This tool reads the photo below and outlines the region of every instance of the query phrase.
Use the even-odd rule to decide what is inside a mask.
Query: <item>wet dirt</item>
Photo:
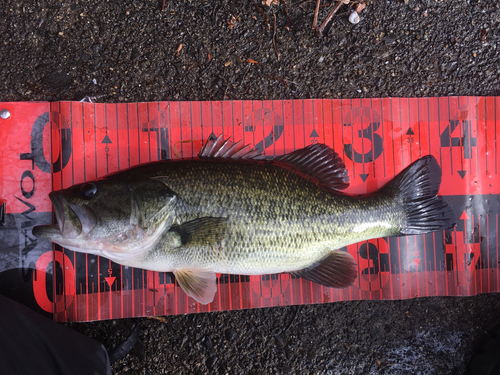
[[[373,1],[361,12],[361,21],[355,25],[348,22],[349,5],[341,8],[320,39],[311,29],[315,3],[311,1],[286,0],[268,7],[250,0],[218,0],[166,1],[163,12],[161,0],[29,1],[4,0],[0,4],[0,101],[77,100],[89,95],[101,102],[169,100],[206,100],[447,96],[454,95],[500,95],[500,4],[494,0],[425,0]],[[500,294],[491,294],[467,298],[428,298],[400,301],[365,301],[168,317],[162,322],[145,318],[139,344],[123,359],[113,365],[116,374],[240,374],[275,373],[404,374],[465,374],[467,364],[490,328],[500,319]],[[117,345],[131,332],[132,320],[121,320],[67,325],[104,343],[107,349]],[[320,21],[326,16],[330,5],[325,2],[321,8]]]

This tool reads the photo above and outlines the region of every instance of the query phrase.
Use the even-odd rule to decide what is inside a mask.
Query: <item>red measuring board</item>
[[[270,158],[317,142],[327,144],[342,155],[350,174],[351,186],[345,192],[355,194],[369,193],[377,190],[413,161],[428,154],[434,155],[442,167],[443,179],[440,193],[453,208],[458,219],[455,229],[416,236],[381,238],[352,245],[345,248],[356,258],[359,274],[354,286],[342,290],[327,288],[287,274],[255,276],[218,275],[218,290],[212,303],[202,306],[187,296],[175,282],[173,275],[125,267],[98,256],[76,253],[56,246],[54,252],[44,252],[36,263],[34,275],[55,274],[53,286],[46,282],[33,288],[36,299],[45,302],[54,301],[51,310],[58,321],[81,321],[151,315],[161,315],[364,299],[396,299],[429,296],[464,296],[500,291],[499,246],[500,180],[498,175],[500,124],[500,97],[452,97],[448,98],[407,98],[327,100],[189,102],[164,102],[113,104],[70,102],[55,102],[41,112],[50,112],[50,130],[43,133],[52,136],[51,152],[44,147],[45,160],[52,156],[52,187],[36,191],[41,206],[49,192],[149,161],[195,157],[204,141],[212,135],[224,134],[260,149]],[[32,134],[32,121],[25,124],[24,135]],[[14,151],[15,163],[27,162]],[[41,169],[34,161],[34,171]]]
[[[54,257],[53,245],[35,240],[30,231],[34,224],[52,221],[52,207],[47,195],[52,189],[51,170],[57,170],[57,161],[53,165],[52,160],[56,160],[51,154],[51,144],[50,107],[47,102],[32,102],[28,103],[0,103],[0,140],[3,144],[0,148],[0,201],[2,213],[0,217],[0,294],[5,295],[50,316],[54,310],[53,279],[50,275],[46,277],[47,265],[52,265]]]

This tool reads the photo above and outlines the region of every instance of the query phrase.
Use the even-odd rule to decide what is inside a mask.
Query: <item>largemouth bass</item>
[[[353,243],[378,237],[417,234],[451,228],[455,223],[455,218],[449,206],[437,195],[441,181],[441,170],[433,156],[426,156],[410,165],[377,193],[366,197],[352,197],[339,192],[350,184],[343,160],[327,145],[315,144],[271,160],[261,160],[255,151],[219,137],[206,143],[197,159],[155,162],[130,168],[91,182],[87,182],[49,194],[58,225],[34,227],[33,234],[75,251],[100,255],[123,265],[164,272],[173,272],[179,284],[188,295],[203,304],[211,302],[216,291],[216,273],[255,275],[288,272],[328,287],[349,287],[357,277],[356,263],[350,254],[336,250]]]

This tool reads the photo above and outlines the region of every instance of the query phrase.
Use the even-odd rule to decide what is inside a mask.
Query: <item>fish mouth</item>
[[[42,238],[46,238],[55,242],[62,239],[61,231],[60,230],[58,225],[39,225],[32,228],[32,234],[36,237]]]
[[[62,194],[55,192],[51,192],[49,197],[53,205],[55,215],[57,223],[56,225],[50,225],[38,226],[33,228],[33,235],[39,237],[43,237],[54,240],[57,239],[71,239],[79,237],[82,233],[86,235],[96,226],[97,222],[95,214],[89,207],[85,206],[72,204],[67,201]]]

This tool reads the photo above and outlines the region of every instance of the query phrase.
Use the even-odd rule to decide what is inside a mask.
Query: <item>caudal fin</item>
[[[433,156],[429,155],[417,160],[405,169],[381,190],[382,193],[392,196],[405,207],[405,219],[402,225],[400,232],[405,235],[420,234],[434,231],[445,230],[453,227],[456,223],[455,216],[451,208],[442,198],[437,196],[441,182],[441,169],[436,160]]]

